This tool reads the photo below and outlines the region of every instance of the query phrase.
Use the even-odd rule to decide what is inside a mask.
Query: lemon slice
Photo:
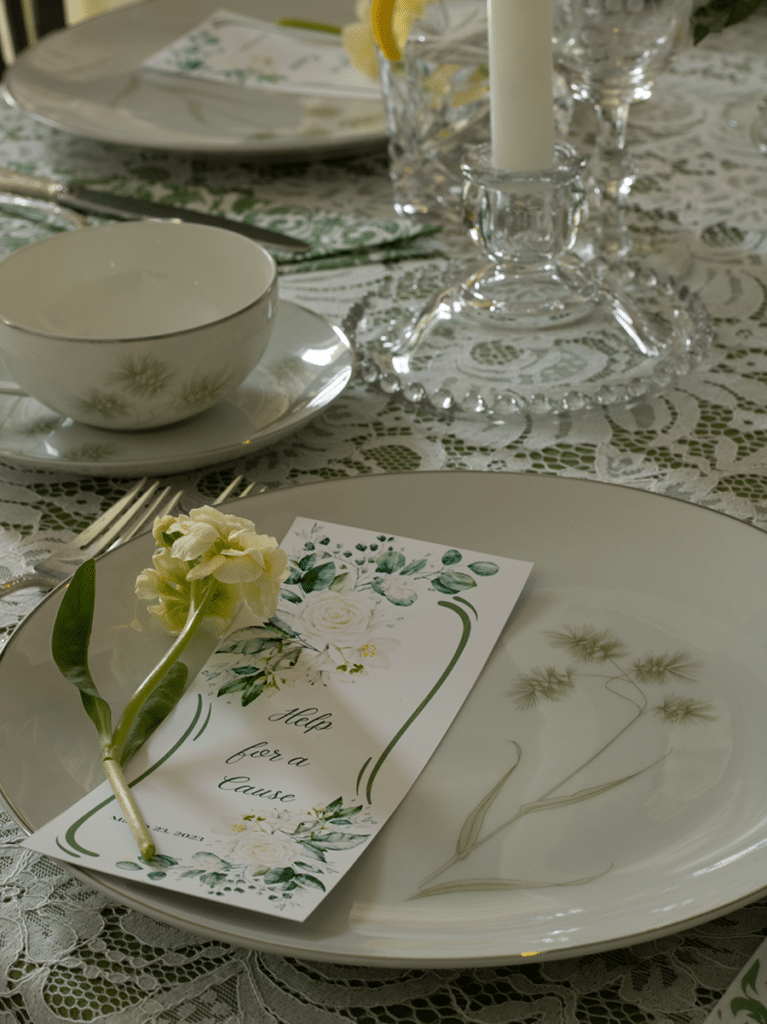
[[[372,0],[371,15],[373,34],[381,50],[388,60],[397,61],[401,60],[401,53],[392,30],[392,17],[396,0]]]

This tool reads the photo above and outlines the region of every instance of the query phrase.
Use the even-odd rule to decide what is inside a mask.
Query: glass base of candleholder
[[[583,203],[580,173],[585,162],[568,144],[556,144],[554,165],[539,171],[507,172],[491,166],[490,146],[468,148],[462,166],[464,176],[463,209],[470,236],[485,252],[434,285],[427,297],[361,347],[361,377],[424,408],[500,424],[518,415],[562,413],[635,402],[651,397],[697,365],[707,354],[713,332],[710,318],[700,300],[659,279],[654,270],[637,268],[617,279],[599,260],[587,266],[572,251]]]
[[[461,301],[462,280],[441,290],[407,316],[438,269],[434,268],[415,282],[404,277],[396,293],[373,297],[357,332],[360,377],[367,382],[425,412],[500,425],[525,417],[571,414],[584,411],[634,405],[653,398],[691,372],[707,358],[713,337],[712,320],[699,297],[636,267],[632,283],[612,288],[607,281],[594,282],[595,293],[585,316],[557,318],[554,313],[534,326],[531,319],[483,319],[472,305]],[[406,314],[382,331],[388,313],[394,309]]]

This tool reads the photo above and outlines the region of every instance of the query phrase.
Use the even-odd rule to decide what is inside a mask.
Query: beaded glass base
[[[558,143],[556,164],[542,172],[506,173],[490,167],[488,146],[468,151],[464,164],[464,210],[471,237],[485,248],[484,254],[452,271],[424,300],[424,280],[389,328],[362,345],[360,374],[386,391],[436,411],[499,423],[522,414],[554,414],[638,402],[658,393],[704,360],[714,332],[703,303],[647,269],[623,267],[619,281],[595,264],[585,266],[570,249],[579,219],[581,161],[570,147]]]

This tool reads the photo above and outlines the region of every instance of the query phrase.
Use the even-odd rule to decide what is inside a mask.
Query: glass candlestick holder
[[[462,164],[464,223],[480,251],[469,260],[452,261],[442,268],[443,282],[424,302],[410,297],[411,306],[384,332],[376,333],[373,311],[367,322],[372,335],[366,342],[364,323],[358,333],[362,378],[431,410],[500,423],[524,413],[561,413],[644,400],[696,366],[707,354],[712,336],[711,320],[701,302],[651,271],[633,265],[616,280],[598,260],[584,264],[572,250],[583,207],[582,159],[570,145],[557,142],[553,166],[534,172],[505,172],[492,166],[489,144],[468,148]]]

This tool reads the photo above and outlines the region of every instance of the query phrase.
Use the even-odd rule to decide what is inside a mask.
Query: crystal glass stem
[[[613,100],[605,99],[595,105],[598,122],[598,134],[590,168],[589,199],[598,208],[592,213],[590,229],[598,238],[598,250],[601,256],[611,261],[625,257],[630,253],[632,246],[625,215],[628,196],[635,178],[634,161],[626,145],[627,126],[630,108],[630,101],[617,98]]]

